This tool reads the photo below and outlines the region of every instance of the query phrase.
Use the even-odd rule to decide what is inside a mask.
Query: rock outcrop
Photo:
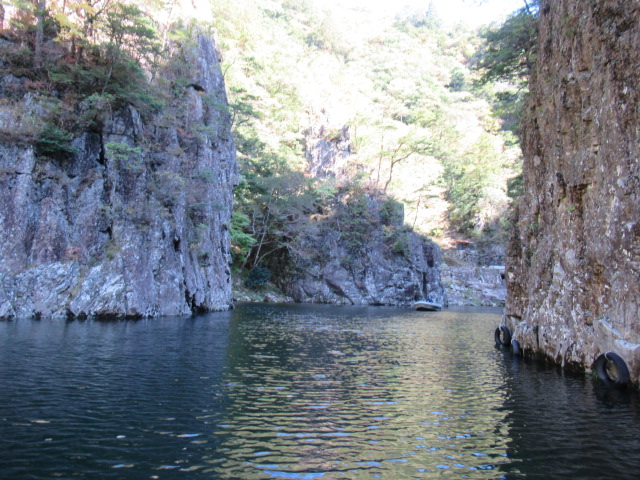
[[[394,225],[385,214],[384,204],[374,197],[366,197],[366,210],[361,216],[363,222],[354,228],[346,226],[347,222],[340,228],[341,219],[346,220],[352,213],[343,212],[350,206],[339,207],[333,218],[326,220],[332,224],[331,229],[321,223],[316,230],[302,234],[296,244],[296,251],[301,254],[295,257],[295,271],[279,282],[283,291],[297,302],[308,303],[409,306],[416,300],[427,298],[444,305],[448,304],[440,278],[441,254],[437,244],[417,234],[404,229],[402,215]]]
[[[507,255],[507,296],[505,320],[526,352],[540,353],[562,364],[576,364],[590,369],[599,353],[613,351],[625,359],[635,384],[640,381],[640,144],[639,139],[640,83],[640,2],[623,0],[544,0],[541,4],[537,66],[531,80],[532,101],[524,123],[524,196],[518,209]]]
[[[441,250],[434,242],[413,232],[404,225],[404,209],[402,204],[376,191],[363,189],[348,182],[348,173],[345,169],[352,151],[349,139],[349,127],[344,127],[331,134],[329,129],[321,125],[307,130],[306,147],[309,171],[313,177],[336,179],[338,194],[329,212],[315,216],[313,225],[307,231],[302,231],[292,244],[290,258],[291,270],[276,280],[283,291],[297,302],[368,305],[386,305],[407,306],[420,299],[429,298],[443,305],[447,303],[440,277]]]
[[[504,279],[504,267],[500,266],[488,267],[481,267],[472,265],[464,266],[456,266],[442,265],[441,270],[441,276],[445,287],[449,305],[484,306],[501,307],[505,305],[506,291],[506,285]]]
[[[53,316],[59,317],[114,316],[132,317],[189,314],[195,310],[217,310],[229,308],[231,301],[228,231],[232,200],[232,189],[238,177],[223,78],[213,42],[199,34],[189,42],[190,46],[171,49],[184,60],[183,85],[187,85],[154,120],[145,122],[132,106],[113,113],[98,132],[86,132],[73,140],[74,153],[65,158],[51,159],[38,157],[32,146],[0,143],[0,318]],[[0,118],[4,126],[20,121],[4,110]],[[26,79],[3,78],[0,84],[13,83],[15,92]],[[25,93],[24,102],[35,102],[31,94]],[[166,73],[166,80],[172,82],[171,73]]]
[[[306,147],[305,152],[309,166],[308,170],[310,175],[315,178],[343,178],[347,176],[347,168],[349,159],[352,153],[352,149],[350,139],[350,128],[347,124],[338,131],[334,132],[332,137],[325,124],[321,123],[308,129],[305,136],[305,143]]]
[[[487,244],[475,245],[469,241],[459,240],[450,240],[450,248],[443,249],[443,263],[441,267],[441,276],[444,286],[449,306],[482,306],[501,307],[505,306],[506,290],[504,259],[504,246],[497,244]]]

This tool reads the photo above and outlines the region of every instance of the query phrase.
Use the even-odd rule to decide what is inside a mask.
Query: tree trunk
[[[44,40],[44,26],[45,20],[46,0],[38,0],[38,4],[36,14],[37,21],[35,41],[34,56],[34,64],[36,68],[42,67],[43,60],[42,56],[42,52]]]
[[[393,170],[395,166],[395,164],[399,162],[398,161],[394,161],[392,160],[390,164],[389,173],[388,178],[383,188],[383,191],[386,195],[388,187],[390,184],[392,180]]]
[[[376,190],[377,189],[379,188],[380,176],[381,172],[382,162],[384,154],[384,133],[383,131],[381,138],[379,157],[378,159],[377,174],[375,186]]]
[[[414,229],[417,222],[418,215],[421,202],[422,198],[422,194],[420,194],[418,200],[416,207],[416,211],[412,227]]]

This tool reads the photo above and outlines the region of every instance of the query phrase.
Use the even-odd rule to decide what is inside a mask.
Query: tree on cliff
[[[426,155],[434,153],[434,148],[432,143],[427,138],[417,136],[415,133],[411,132],[385,146],[384,137],[383,137],[378,156],[376,187],[380,189],[380,174],[384,163],[387,163],[387,178],[381,188],[382,192],[386,194],[393,179],[394,168],[400,163],[406,161],[411,157],[415,155]]]
[[[28,88],[49,99],[50,108],[31,122],[32,132],[16,132],[23,140],[34,143],[39,154],[46,156],[65,156],[72,152],[70,141],[75,133],[98,127],[104,114],[125,104],[133,104],[144,116],[158,109],[159,102],[143,69],[153,65],[159,43],[152,19],[132,1],[95,0],[91,1],[69,0],[62,2],[51,0],[12,0],[13,14],[5,35],[10,41],[2,44],[3,71],[21,78],[28,69],[31,83]],[[145,7],[147,1],[139,3]]]
[[[35,41],[34,52],[34,64],[36,68],[40,68],[42,65],[42,51],[44,39],[44,28],[46,9],[46,0],[38,0],[37,8],[36,13],[37,20]]]
[[[158,51],[158,44],[156,31],[149,17],[147,17],[137,5],[128,5],[121,3],[116,3],[113,8],[107,11],[104,25],[104,29],[108,39],[105,50],[105,54],[109,67],[102,91],[105,92],[113,75],[114,69],[127,56],[131,58],[144,59],[148,64]]]
[[[515,83],[524,84],[527,80],[536,58],[537,29],[539,0],[525,0],[525,6],[513,14],[499,27],[489,27],[480,34],[485,40],[487,45],[475,67],[483,72],[481,79],[482,83],[499,80]]]

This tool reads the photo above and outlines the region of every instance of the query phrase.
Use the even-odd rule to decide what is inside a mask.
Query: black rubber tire
[[[505,346],[509,346],[511,343],[511,333],[509,329],[505,326],[499,326],[494,333],[494,340],[497,347]]]
[[[500,329],[501,329],[503,334],[502,338],[502,342],[503,346],[510,346],[512,338],[511,331],[505,326],[501,326]]]
[[[515,339],[513,339],[511,343],[511,345],[512,353],[515,355],[519,355],[521,354],[521,350],[519,342]]]
[[[595,364],[595,369],[598,376],[605,384],[619,386],[625,385],[630,381],[630,377],[627,365],[620,356],[613,352],[608,352],[597,357]]]

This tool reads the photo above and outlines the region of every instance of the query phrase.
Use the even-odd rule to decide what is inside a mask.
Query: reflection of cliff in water
[[[383,382],[385,386],[378,385],[378,377],[389,375],[398,363],[392,353],[402,349],[392,338],[385,338],[360,329],[351,322],[342,322],[341,316],[346,311],[324,306],[286,306],[244,305],[235,311],[232,319],[229,352],[223,385],[228,402],[220,431],[216,433],[222,440],[221,449],[227,452],[227,461],[214,470],[223,476],[234,468],[239,478],[263,478],[262,470],[288,467],[325,472],[335,471],[338,459],[344,458],[345,442],[364,443],[372,417],[385,418],[398,402],[398,392],[388,387],[394,382]],[[368,307],[353,307],[347,313],[365,320],[376,312]],[[346,426],[355,422],[364,426],[357,431],[346,431]],[[370,392],[369,401],[362,402],[362,390]]]
[[[0,449],[4,477],[13,479],[64,477],[140,479],[156,476],[166,479],[201,478],[260,480],[271,478],[387,479],[456,477],[483,480],[499,478],[577,478],[581,480],[637,478],[640,441],[632,436],[640,430],[639,396],[602,389],[583,377],[570,377],[537,365],[512,360],[510,355],[493,347],[493,332],[501,317],[497,311],[454,309],[437,312],[417,312],[412,309],[281,305],[240,305],[236,310],[193,317],[120,322],[0,321],[0,427],[7,448]]]
[[[640,467],[640,438],[635,429],[628,427],[640,420],[640,404],[638,393],[606,387],[582,375],[565,372],[561,369],[522,359],[503,351],[504,364],[502,368],[505,380],[503,387],[505,400],[503,408],[507,413],[503,424],[495,427],[501,431],[504,425],[508,436],[507,453],[512,462],[507,478],[547,479],[552,478],[594,479],[615,478],[635,478]]]
[[[505,440],[492,434],[492,426],[504,420],[504,412],[492,407],[502,403],[501,393],[496,391],[500,378],[492,373],[497,367],[491,348],[477,342],[489,325],[500,319],[497,312],[467,314],[459,311],[427,312],[387,308],[311,306],[242,305],[234,312],[231,324],[229,355],[223,382],[226,410],[214,435],[220,440],[218,451],[207,461],[221,478],[233,471],[235,478],[313,478],[317,474],[330,478],[373,478],[410,478],[455,469],[468,473],[486,471],[480,478],[486,478],[497,464],[507,462]]]

